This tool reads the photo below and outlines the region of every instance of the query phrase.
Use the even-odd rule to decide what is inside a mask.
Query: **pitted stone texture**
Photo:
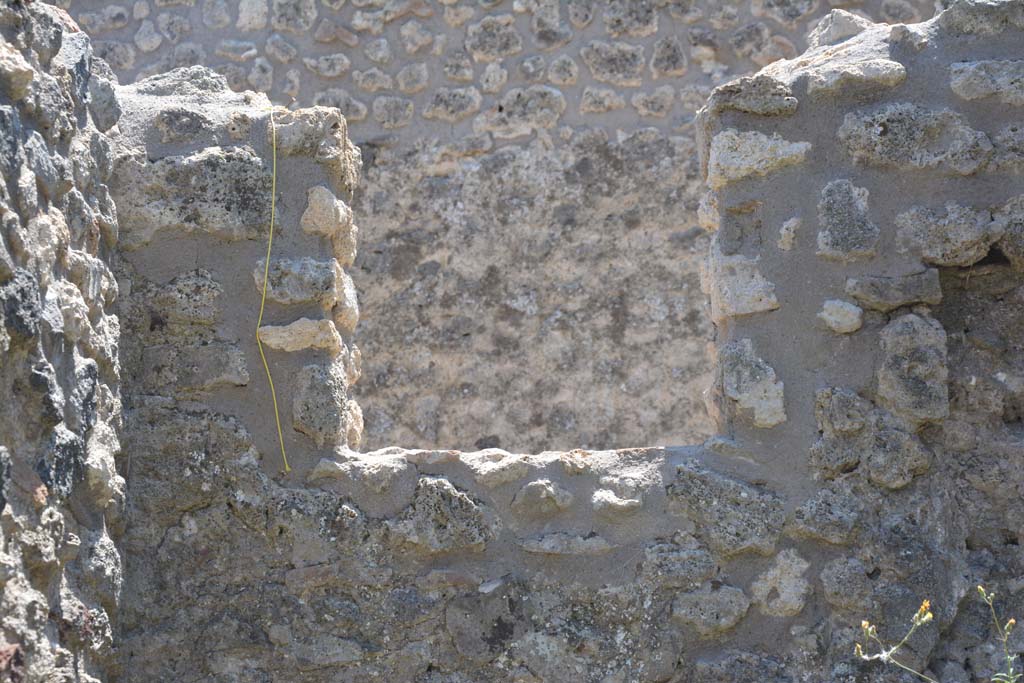
[[[709,295],[712,321],[718,323],[729,318],[774,310],[780,307],[773,284],[763,277],[757,265],[757,260],[739,254],[731,255],[723,255],[719,246],[717,235],[712,244],[701,274],[702,289]]]
[[[728,630],[737,624],[744,617],[750,606],[750,600],[741,589],[726,585],[715,587],[710,582],[698,590],[679,594],[672,603],[672,615],[673,619],[692,627],[703,637],[710,637]]]
[[[845,291],[865,308],[884,312],[888,312],[901,307],[919,303],[936,304],[940,302],[942,297],[938,271],[932,267],[918,273],[896,277],[880,276],[868,276],[849,278],[846,282]]]
[[[794,549],[785,549],[777,555],[772,566],[758,577],[751,585],[750,591],[754,602],[762,612],[770,616],[781,617],[790,617],[799,614],[803,609],[812,585],[803,576],[810,567],[810,563],[803,559]]]
[[[920,254],[924,262],[941,266],[969,266],[985,257],[991,245],[1002,237],[1004,227],[993,219],[989,211],[979,211],[951,202],[941,211],[925,207],[915,207],[897,216],[895,222],[898,231],[897,236],[905,246]]]
[[[678,466],[676,479],[669,487],[669,495],[697,522],[699,530],[710,547],[728,557],[749,551],[765,554],[772,553],[784,521],[782,501],[771,493],[707,469],[695,462]]]
[[[269,228],[269,205],[264,199],[269,196],[271,176],[262,159],[250,148],[241,147],[229,148],[211,147],[191,155],[167,157],[153,162],[138,158],[126,158],[118,162],[114,178],[115,186],[123,189],[115,196],[125,227],[120,242],[128,249],[139,248],[149,243],[158,232],[176,230],[207,233],[227,240],[259,239]],[[184,197],[171,189],[183,185],[188,186],[193,194]]]
[[[777,380],[775,370],[755,354],[752,341],[748,338],[727,343],[719,352],[718,363],[724,397],[735,403],[741,419],[749,419],[755,427],[768,428],[786,422],[783,382]]]
[[[891,412],[914,425],[947,417],[949,410],[946,334],[941,325],[932,318],[915,314],[908,314],[892,320],[880,333],[880,342],[883,358],[877,374],[879,400]]]
[[[868,213],[868,191],[864,188],[857,187],[847,179],[830,181],[823,189],[818,207],[818,218],[821,229],[817,236],[818,255],[830,259],[842,261],[864,260],[876,256],[880,230],[870,219]]]
[[[932,462],[932,455],[916,436],[908,432],[887,412],[877,409],[867,400],[848,390],[832,388],[819,391],[816,397],[816,416],[821,436],[810,449],[810,463],[819,475],[826,479],[832,479],[863,466],[869,481],[888,489],[899,489],[908,485],[917,476],[926,473]]]
[[[973,62],[958,62],[950,65],[950,86],[957,95],[966,100],[974,100],[993,96],[997,102],[1014,106],[1024,106],[1024,60],[982,60]]]
[[[326,444],[345,446],[354,449],[359,447],[363,427],[361,410],[357,404],[348,398],[349,380],[343,361],[337,360],[327,366],[309,365],[302,368],[295,379],[295,389],[292,404],[292,422],[294,429],[310,437],[320,449]]]
[[[879,109],[848,113],[838,131],[838,138],[854,161],[885,168],[902,169],[935,169],[942,172],[965,176],[973,174],[985,167],[993,152],[993,144],[985,133],[971,128],[963,116],[948,109],[930,109],[910,103],[895,103]]]
[[[494,535],[493,520],[489,521],[485,509],[446,479],[426,476],[420,478],[412,503],[402,515],[388,524],[389,532],[401,541],[428,553],[436,553],[456,551],[467,552],[481,552]]]
[[[730,183],[754,176],[764,176],[780,169],[802,163],[811,148],[811,144],[807,142],[789,142],[777,134],[771,136],[755,131],[742,132],[734,129],[728,129],[717,134],[712,138],[707,167],[707,183],[713,189],[718,189]]]

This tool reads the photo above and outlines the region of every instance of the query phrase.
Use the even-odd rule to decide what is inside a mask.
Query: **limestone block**
[[[30,84],[35,76],[35,72],[19,51],[3,40],[0,44],[0,87],[9,94],[14,101],[26,96]]]
[[[725,111],[735,111],[763,116],[789,116],[796,112],[799,104],[790,87],[780,80],[762,73],[754,76],[742,77],[718,87],[712,93],[702,111],[702,116],[706,118]]]
[[[405,127],[411,123],[414,111],[414,103],[406,98],[390,96],[382,96],[375,99],[372,105],[372,114],[375,121],[386,129],[395,129]]]
[[[918,303],[937,304],[941,301],[942,293],[937,269],[931,268],[921,272],[909,275],[892,277],[878,276],[868,276],[848,278],[845,287],[846,292],[865,308],[885,312],[891,311],[901,307]]]
[[[1011,199],[1000,209],[994,215],[994,219],[999,225],[1003,232],[1003,236],[999,242],[998,246],[1014,268],[1018,271],[1024,270],[1024,193]]]
[[[680,623],[694,627],[702,637],[711,637],[729,630],[741,621],[749,609],[750,601],[741,589],[727,585],[714,586],[708,581],[700,589],[678,595],[672,603],[672,618]]]
[[[289,156],[311,156],[327,170],[335,191],[352,191],[358,183],[362,163],[359,149],[348,138],[346,121],[343,115],[332,107],[317,106],[288,112],[277,110],[275,114],[277,144],[279,153]]]
[[[884,357],[877,373],[879,401],[894,414],[914,424],[942,419],[948,415],[949,409],[946,333],[939,322],[926,316],[907,314],[891,321],[880,333],[880,345]]]
[[[585,114],[605,113],[626,107],[626,101],[618,92],[612,89],[588,86],[584,88],[580,103],[580,113]]]
[[[267,301],[288,305],[307,303],[316,303],[329,311],[340,301],[345,301],[345,274],[337,260],[320,261],[309,257],[295,259],[277,258],[271,260],[267,285]],[[262,259],[253,270],[254,283],[257,290],[262,290],[266,262]]]
[[[820,576],[825,599],[830,604],[838,608],[854,611],[867,611],[871,605],[872,581],[868,578],[869,571],[860,560],[853,558],[840,557],[830,561],[822,568]]]
[[[643,504],[642,498],[624,498],[619,496],[616,492],[609,489],[596,489],[592,495],[591,500],[592,507],[595,512],[610,517],[615,517],[631,513],[641,508]]]
[[[332,239],[338,237],[351,228],[353,216],[351,208],[343,201],[337,198],[332,191],[323,186],[315,186],[307,189],[307,206],[300,219],[300,226],[306,233],[319,235]]]
[[[514,17],[509,14],[485,16],[480,22],[467,26],[465,46],[476,62],[494,62],[516,54],[522,51],[523,45],[521,36],[514,26]]]
[[[322,365],[307,365],[300,370],[296,378],[292,408],[292,423],[295,430],[308,436],[321,448],[326,444],[347,446],[351,448],[357,448],[361,439],[361,412],[357,418],[350,404],[355,405],[348,397],[348,381],[343,362],[336,360],[326,367]]]
[[[981,60],[969,62],[955,62],[950,67],[950,87],[960,97],[967,100],[974,100],[995,96],[995,101],[1014,106],[1024,106],[1024,60]]]
[[[987,135],[970,127],[962,115],[947,109],[930,109],[911,103],[894,103],[875,110],[848,113],[838,131],[838,138],[854,161],[885,168],[906,169],[935,169],[956,175],[970,175],[982,169],[992,156],[993,146]]]
[[[839,488],[826,487],[820,490],[794,510],[786,524],[786,534],[799,538],[809,538],[837,545],[842,545],[851,542],[855,535],[862,511],[862,505],[855,496]]]
[[[719,352],[718,368],[721,378],[723,394],[736,404],[742,415],[749,416],[754,426],[764,428],[773,427],[786,421],[783,382],[777,380],[774,369],[754,353],[752,340],[742,339],[725,344]]]
[[[676,36],[667,36],[656,41],[653,46],[652,55],[649,65],[653,78],[670,77],[677,77],[685,75],[688,67],[686,53],[681,40]]]
[[[668,486],[668,494],[697,522],[699,530],[710,547],[728,557],[751,551],[763,554],[771,554],[785,520],[782,500],[772,493],[707,469],[694,461],[678,466],[675,481]]]
[[[873,25],[871,21],[863,17],[841,9],[834,9],[819,21],[809,34],[807,39],[809,48],[814,48],[831,45],[835,45],[861,33]]]
[[[557,483],[547,479],[538,479],[525,484],[516,494],[511,504],[512,510],[521,515],[534,515],[543,516],[550,515],[569,508],[572,504],[574,497],[572,493]]]
[[[451,123],[457,122],[467,118],[479,111],[482,101],[482,96],[476,88],[471,86],[466,88],[440,88],[435,90],[430,101],[423,111],[423,117],[429,119],[435,119]]]
[[[870,480],[877,485],[891,489],[898,489],[906,486],[917,476],[926,472],[931,465],[931,455],[917,437],[909,433],[888,412],[876,408],[871,402],[846,389],[831,388],[818,391],[816,398],[816,417],[821,436],[810,449],[810,460],[813,468],[823,477],[830,479],[863,465]]]
[[[714,578],[719,568],[711,556],[705,549],[698,547],[686,547],[671,543],[656,543],[645,548],[641,572],[642,576],[661,586],[686,590],[695,590],[706,580]]]
[[[631,0],[610,0],[607,5],[603,14],[603,20],[609,34],[613,36],[627,35],[634,37],[644,37],[658,32],[658,13],[657,8],[653,3],[641,2],[635,2]]]
[[[374,67],[364,71],[358,70],[354,71],[352,75],[353,82],[362,90],[369,92],[375,92],[392,89],[394,84],[391,76],[378,68]]]
[[[992,244],[1002,237],[1004,227],[999,221],[993,221],[989,211],[977,211],[949,201],[942,212],[925,207],[915,207],[896,216],[897,236],[902,245],[920,254],[924,262],[942,266],[968,266],[984,258]]]
[[[335,354],[343,352],[344,344],[333,321],[324,319],[314,320],[306,318],[301,318],[287,325],[280,326],[266,325],[259,328],[259,337],[263,344],[269,348],[287,352],[294,352],[309,349],[322,349]]]
[[[398,73],[396,79],[399,90],[403,93],[409,95],[417,93],[422,91],[426,88],[429,81],[429,72],[426,64],[422,63],[415,63],[403,67]]]
[[[596,80],[618,86],[637,86],[641,85],[645,60],[643,46],[619,42],[609,43],[594,40],[580,50],[581,57]]]
[[[212,146],[189,155],[167,157],[151,162],[133,157],[121,159],[116,165],[113,183],[118,193],[116,197],[120,222],[125,228],[120,235],[120,245],[127,249],[137,249],[147,244],[161,231],[201,232],[229,241],[260,238],[269,229],[270,207],[270,173],[264,161],[248,145],[227,148]]]
[[[412,503],[398,518],[385,522],[390,534],[399,540],[427,553],[456,552],[481,552],[495,535],[497,529],[495,520],[490,520],[483,506],[455,487],[448,479],[424,476],[419,479]]]
[[[863,319],[863,310],[858,306],[842,300],[825,300],[822,309],[818,314],[818,318],[832,331],[838,334],[850,334],[861,328]]]
[[[711,318],[716,324],[732,317],[776,310],[780,305],[775,295],[775,286],[762,276],[757,265],[757,260],[738,254],[726,256],[721,253],[716,236],[713,240],[707,259],[703,265],[701,276],[702,288],[710,297]]]
[[[754,580],[750,588],[753,602],[759,606],[760,611],[770,616],[783,617],[795,616],[802,611],[811,588],[810,583],[802,576],[810,567],[810,563],[805,560],[793,549],[785,549],[777,555],[772,566]]]
[[[572,85],[576,83],[579,75],[579,68],[575,60],[567,55],[560,55],[554,58],[548,67],[547,72],[547,78],[552,84],[557,86]]]
[[[534,131],[554,127],[565,110],[567,102],[561,92],[548,86],[540,85],[532,85],[526,88],[514,88],[506,92],[497,105],[477,116],[473,125],[475,133],[489,132],[499,139],[508,139],[528,135]]]
[[[648,93],[636,93],[631,98],[631,103],[641,116],[656,117],[666,117],[670,112],[674,103],[675,91],[671,86],[661,86]]]
[[[712,138],[707,165],[707,183],[713,189],[720,189],[730,183],[754,176],[765,176],[777,170],[803,162],[811,148],[810,142],[788,142],[776,133],[771,136],[755,131],[739,131],[735,129],[727,129],[717,134]]]
[[[845,262],[870,258],[876,255],[880,229],[868,218],[868,191],[864,188],[856,187],[848,179],[830,181],[821,192],[821,200],[818,205],[818,216],[821,229],[817,236],[818,255],[826,258]]]

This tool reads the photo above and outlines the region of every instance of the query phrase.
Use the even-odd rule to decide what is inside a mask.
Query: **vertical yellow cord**
[[[272,142],[272,180],[270,225],[259,314],[256,326],[256,340],[259,352],[266,374],[271,393],[279,442],[285,473],[291,472],[285,449],[277,399],[272,377],[260,338],[259,332],[263,319],[269,276],[269,271],[276,212],[276,129],[273,117],[273,109],[271,106],[269,120]]]

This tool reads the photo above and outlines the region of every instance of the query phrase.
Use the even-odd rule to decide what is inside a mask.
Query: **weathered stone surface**
[[[562,532],[555,532],[535,538],[524,539],[519,545],[526,553],[548,555],[563,555],[570,556],[602,554],[612,549],[613,545],[603,538],[596,535],[583,536],[578,534]]]
[[[398,540],[428,553],[438,553],[455,551],[468,552],[481,552],[494,535],[493,522],[488,520],[484,508],[465,493],[459,490],[448,479],[423,476],[419,480],[412,503],[399,517],[387,523],[388,531]]]
[[[555,482],[547,479],[541,479],[527,483],[516,494],[512,502],[512,509],[522,514],[529,515],[550,515],[566,509],[572,505],[574,498],[573,494]]]
[[[139,248],[147,244],[161,231],[178,230],[211,234],[230,240],[257,239],[268,231],[270,215],[269,210],[270,174],[263,161],[250,147],[210,147],[194,154],[168,157],[151,162],[142,158],[128,157],[118,161],[114,173],[115,192],[114,196],[124,228],[121,235],[121,244],[128,249]],[[192,193],[184,197],[172,190],[182,177]]]
[[[281,304],[317,303],[328,311],[340,301],[344,301],[344,274],[337,260],[321,261],[306,257],[299,259],[272,259],[269,270],[269,278],[267,282],[267,300]],[[265,260],[254,267],[253,276],[257,289],[262,290],[265,268]]]
[[[867,276],[846,279],[845,291],[865,308],[885,312],[891,311],[901,307],[919,303],[938,304],[941,300],[942,296],[937,269],[930,268],[918,273],[898,277],[875,276]]]
[[[750,588],[753,603],[757,605],[762,612],[770,616],[781,617],[789,617],[797,615],[803,610],[811,585],[803,576],[810,567],[810,563],[803,559],[794,549],[786,549],[779,553],[771,567],[755,579]]]
[[[869,480],[890,490],[906,487],[916,476],[926,472],[931,464],[931,455],[916,436],[907,432],[887,412],[877,409],[868,401],[850,390],[833,388],[819,391],[816,397],[816,417],[821,436],[810,449],[810,462],[821,477],[831,479],[852,471],[863,465]]]
[[[506,14],[486,16],[479,22],[468,26],[466,36],[466,48],[477,62],[489,62],[498,60],[521,52],[523,47],[522,38],[514,26],[514,16]]]
[[[963,116],[948,109],[934,110],[907,103],[895,103],[877,110],[852,113],[847,114],[838,132],[838,137],[854,161],[887,168],[920,169],[934,169],[957,175],[971,175],[984,167],[993,153],[993,146],[986,133],[970,128]]]
[[[748,550],[767,555],[772,551],[784,521],[782,502],[775,495],[706,469],[694,462],[678,466],[676,479],[669,487],[669,493],[697,523],[704,539],[711,548],[728,557]]]
[[[498,138],[507,139],[528,135],[535,131],[554,127],[565,110],[566,104],[564,96],[557,90],[547,86],[535,85],[522,89],[513,89],[506,92],[499,104],[476,117],[474,121],[474,130],[479,133],[488,132]]]
[[[702,288],[709,294],[712,320],[717,323],[732,317],[774,310],[780,306],[775,293],[775,286],[761,275],[756,260],[739,254],[731,255],[723,255],[715,238],[702,271]]]
[[[610,43],[602,41],[593,41],[580,50],[581,57],[595,79],[602,82],[620,86],[637,86],[641,84],[645,60],[643,47],[620,42]]]
[[[259,328],[259,337],[263,344],[272,349],[280,351],[293,352],[309,349],[322,349],[330,352],[339,353],[343,348],[343,342],[333,321],[324,319],[314,320],[307,318],[301,318],[287,325],[266,325]]]
[[[1024,106],[1024,60],[983,60],[972,62],[956,62],[950,66],[950,86],[957,95],[966,100],[973,100],[995,96],[996,101],[1013,106]]]
[[[696,629],[700,636],[709,637],[728,630],[737,624],[745,616],[751,602],[740,588],[724,585],[715,588],[709,583],[698,590],[679,594],[672,603],[672,618]]]
[[[897,236],[905,246],[920,254],[923,262],[943,266],[968,266],[984,258],[992,244],[1002,237],[1004,227],[992,218],[988,211],[979,211],[951,202],[946,204],[943,212],[924,207],[915,207],[896,216],[895,223],[898,230]]]
[[[362,431],[362,415],[357,403],[348,399],[349,382],[344,364],[338,360],[328,366],[310,365],[303,367],[296,376],[292,413],[293,428],[311,438],[319,448],[327,444],[347,446],[354,449],[359,447]]]
[[[818,218],[821,229],[817,236],[818,254],[825,258],[843,261],[862,260],[876,256],[880,230],[868,217],[868,191],[864,188],[855,187],[849,180],[833,180],[823,188],[818,208]]]
[[[787,533],[796,537],[817,539],[829,543],[841,545],[851,542],[855,535],[860,518],[862,505],[854,495],[843,491],[838,488],[823,488],[819,492],[795,509],[786,524]]]
[[[877,374],[879,399],[892,413],[914,424],[941,419],[947,416],[949,411],[946,333],[938,322],[926,316],[907,314],[891,321],[880,333],[880,342],[883,358]]]
[[[743,132],[733,129],[728,129],[717,134],[712,138],[707,166],[707,183],[713,189],[718,189],[730,183],[754,176],[764,176],[780,169],[802,163],[811,148],[811,144],[807,142],[789,142],[777,134],[770,136],[754,131]]]
[[[998,245],[1002,252],[1017,271],[1024,270],[1024,193],[1011,199],[994,214],[994,219],[1004,233]]]
[[[777,380],[775,372],[770,365],[756,355],[751,339],[743,339],[725,344],[719,353],[718,364],[724,396],[735,403],[739,413],[757,427],[764,428],[773,427],[786,421],[783,383]]]
[[[826,300],[818,314],[818,318],[832,331],[838,334],[850,334],[857,331],[862,326],[863,316],[863,310],[858,306],[842,300]]]

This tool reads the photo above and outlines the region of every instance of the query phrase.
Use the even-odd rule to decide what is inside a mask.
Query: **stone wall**
[[[117,624],[123,574],[118,542],[125,528],[125,458],[120,448],[121,417],[117,317],[112,311],[119,290],[108,264],[119,236],[116,211],[105,184],[111,169],[110,146],[103,132],[117,121],[118,109],[110,81],[93,72],[91,43],[64,11],[40,3],[5,2],[0,8],[0,394],[3,398],[0,413],[0,680],[15,682],[105,681],[114,663],[113,633]]]
[[[706,342],[709,332],[698,282],[698,265],[707,246],[696,215],[701,188],[695,153],[693,115],[713,86],[804,49],[806,31],[833,7],[844,7],[885,21],[904,22],[930,17],[933,0],[766,0],[748,3],[677,0],[486,0],[138,0],[67,0],[67,5],[124,83],[179,66],[204,63],[225,74],[231,88],[262,90],[280,104],[340,106],[365,157],[365,180],[350,203],[359,217],[363,246],[352,272],[368,312],[356,337],[366,356],[365,377],[357,389],[365,411],[367,448],[395,445],[452,448],[499,447],[527,452],[548,448],[611,448],[696,442],[712,432],[700,396],[710,379]]]
[[[998,658],[974,584],[996,589],[1006,614],[1022,614],[1020,531],[1024,326],[1019,67],[1012,57],[1024,34],[1024,2],[963,0],[927,24],[887,26],[835,12],[811,35],[808,53],[717,89],[697,120],[706,194],[700,221],[712,234],[702,269],[717,349],[710,403],[719,434],[700,446],[517,455],[498,449],[353,451],[359,421],[347,393],[359,370],[337,287],[353,238],[347,201],[358,166],[341,117],[328,108],[279,113],[280,214],[268,335],[293,472],[282,476],[270,401],[252,337],[268,217],[268,102],[258,95],[237,95],[208,70],[181,71],[118,89],[126,111],[115,139],[115,195],[121,208],[123,305],[127,449],[132,455],[119,680],[534,682],[912,681],[853,655],[861,619],[870,619],[888,642],[898,638],[925,597],[936,615],[909,643],[904,660],[947,683],[988,681]],[[315,212],[318,184],[333,195]],[[314,267],[334,257],[341,269]]]

